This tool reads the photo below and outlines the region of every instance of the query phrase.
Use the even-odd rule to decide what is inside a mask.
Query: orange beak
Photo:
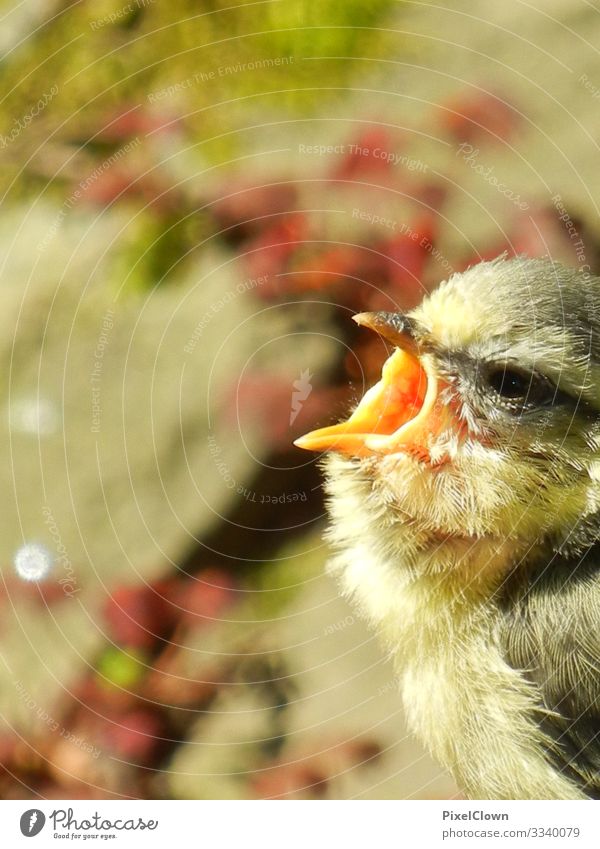
[[[384,364],[380,381],[367,391],[357,408],[347,421],[313,431],[296,440],[294,444],[303,449],[317,451],[335,451],[357,457],[364,457],[376,454],[411,453],[422,459],[429,459],[428,444],[430,437],[451,428],[455,433],[463,429],[455,413],[439,403],[440,380],[423,365],[416,353],[416,345],[408,333],[405,321],[398,313],[363,313],[353,317],[358,324],[369,327],[399,346]]]

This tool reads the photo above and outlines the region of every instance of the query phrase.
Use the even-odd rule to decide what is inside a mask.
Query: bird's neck
[[[539,692],[508,664],[498,643],[497,628],[499,621],[498,590],[516,567],[540,554],[512,540],[474,539],[430,535],[410,522],[386,528],[375,522],[359,490],[349,486],[340,493],[343,497],[331,500],[332,523],[330,538],[338,551],[330,567],[339,574],[343,586],[384,639],[397,667],[408,723],[438,759],[454,773],[462,787],[472,798],[582,798],[579,790],[553,770],[543,754],[546,742],[535,719],[539,714]]]
[[[416,568],[404,569],[401,564],[381,560],[373,549],[357,541],[352,549],[344,551],[334,560],[347,593],[352,595],[385,640],[397,668],[408,724],[441,763],[452,772],[470,798],[584,798],[577,788],[554,770],[543,755],[546,742],[537,723],[539,696],[535,688],[507,663],[495,637],[498,615],[495,590],[514,564],[510,549],[492,551],[480,540],[463,564],[467,572],[451,574]],[[465,575],[471,573],[474,580],[464,582]],[[483,577],[477,571],[483,562]]]

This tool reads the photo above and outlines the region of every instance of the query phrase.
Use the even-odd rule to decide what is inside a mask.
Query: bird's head
[[[600,280],[546,260],[500,259],[475,266],[443,283],[411,313],[363,313],[354,318],[360,324],[376,331],[396,348],[384,365],[380,381],[368,391],[347,421],[309,433],[296,442],[301,448],[328,453],[327,472],[331,499],[346,492],[355,494],[353,510],[365,511],[389,540],[399,524],[431,540],[492,538],[534,544],[544,541],[564,550],[585,547],[600,529]]]

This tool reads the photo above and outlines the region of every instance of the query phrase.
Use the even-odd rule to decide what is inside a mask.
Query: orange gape
[[[365,430],[372,433],[390,435],[416,416],[422,407],[425,399],[427,386],[427,377],[417,358],[398,348],[388,359],[383,366],[381,380],[366,393],[356,413],[362,413],[358,417],[359,423],[365,425]]]
[[[316,451],[335,451],[357,457],[400,452],[410,453],[426,461],[430,460],[428,446],[431,438],[441,434],[463,436],[464,426],[456,411],[443,404],[440,398],[441,381],[424,366],[416,355],[398,347],[384,364],[380,381],[368,390],[354,412],[347,421],[310,432],[294,442],[298,447]]]

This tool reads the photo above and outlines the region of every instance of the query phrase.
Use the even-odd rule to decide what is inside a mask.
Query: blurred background
[[[600,13],[584,0],[439,0],[434,4],[404,0],[260,0],[253,2],[125,0],[1,2],[0,196],[1,507],[0,514],[0,797],[5,798],[450,798],[458,793],[452,782],[406,732],[394,671],[380,645],[327,577],[324,510],[317,459],[291,445],[300,434],[341,417],[377,378],[385,353],[382,342],[349,319],[363,309],[408,309],[453,272],[500,253],[550,256],[587,272],[599,272]]]

